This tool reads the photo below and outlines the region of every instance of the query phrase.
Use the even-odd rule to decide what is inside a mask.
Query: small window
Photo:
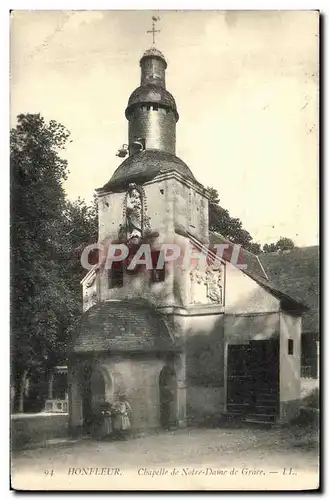
[[[288,339],[288,355],[293,355],[293,339]]]
[[[153,106],[153,110],[158,111],[158,104],[154,104]]]
[[[157,269],[157,265],[160,253],[160,252],[156,251],[158,252],[152,252],[151,256],[152,258],[152,270],[150,271],[151,275],[151,281],[152,283],[156,283],[165,281],[165,264],[161,269]]]
[[[120,260],[120,262],[112,262],[112,266],[110,270],[109,268],[108,275],[108,284],[109,288],[119,288],[123,286],[123,264]]]

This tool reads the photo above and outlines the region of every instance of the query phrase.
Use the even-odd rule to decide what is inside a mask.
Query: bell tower
[[[167,237],[173,242],[177,231],[193,232],[201,241],[206,242],[208,238],[208,202],[206,190],[198,183],[190,169],[176,154],[176,124],[179,118],[175,98],[166,88],[166,76],[167,62],[163,54],[154,46],[145,51],[140,59],[140,84],[130,95],[125,113],[128,124],[128,140],[117,153],[118,158],[126,158],[117,168],[108,182],[97,191],[101,201],[99,221],[99,241],[109,238],[111,240],[129,241],[133,237],[140,240],[154,234],[158,235],[155,243],[159,246]],[[157,18],[154,18],[152,32],[154,44],[155,24]],[[136,224],[131,221],[135,216]]]
[[[175,154],[176,133],[176,123],[179,118],[174,97],[166,90],[165,71],[166,73],[167,64],[164,55],[154,46],[145,51],[140,61],[141,73],[140,86],[134,90],[129,99],[125,114],[128,121],[128,146],[129,156],[141,151],[150,150],[162,151],[166,153]],[[154,43],[154,34],[159,30],[155,30],[154,22],[157,18],[153,18],[153,29],[149,32],[153,34],[153,45]]]

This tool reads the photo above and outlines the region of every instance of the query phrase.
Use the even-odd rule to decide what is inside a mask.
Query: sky
[[[65,153],[69,166],[70,174],[65,186],[68,197],[74,199],[80,196],[90,202],[95,188],[101,187],[110,177],[121,161],[116,155],[118,148],[127,141],[128,125],[124,113],[130,95],[140,82],[139,60],[144,51],[152,45],[152,38],[145,32],[151,28],[151,17],[155,14],[160,17],[156,45],[164,54],[168,63],[165,85],[175,98],[180,117],[177,127],[176,155],[188,164],[199,183],[218,189],[221,204],[231,215],[240,219],[255,241],[262,244],[277,241],[281,236],[291,238],[298,247],[318,244],[318,179],[319,172],[318,71],[318,19],[316,11],[141,11],[14,11],[11,20],[11,125],[19,113],[39,113],[46,119],[59,121],[70,131],[72,140]]]

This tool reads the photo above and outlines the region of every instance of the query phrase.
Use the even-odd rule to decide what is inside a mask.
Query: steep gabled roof
[[[303,302],[292,297],[267,279],[267,275],[260,261],[259,257],[246,250],[241,247],[240,257],[237,263],[246,264],[246,268],[240,270],[245,274],[255,281],[280,301],[282,309],[300,314],[308,310],[308,306]],[[213,232],[209,232],[209,248],[206,247],[204,243],[199,240],[192,234],[181,226],[177,226],[175,229],[176,233],[183,235],[190,239],[191,243],[197,246],[199,250],[203,251],[216,259],[215,244],[228,244],[232,247],[234,244],[218,233]],[[230,251],[226,253],[224,250],[221,261],[234,263],[230,260],[231,255]]]
[[[268,277],[257,255],[256,255],[241,247],[239,251],[239,263],[247,266],[246,269],[254,276],[258,276],[266,280],[268,279]],[[231,241],[224,237],[218,232],[209,231],[209,236],[210,248],[214,247],[215,244],[228,244],[232,247],[234,245]],[[225,259],[226,252],[224,251],[223,255]],[[226,255],[230,256],[230,251]]]
[[[270,282],[277,286],[287,294],[299,301],[307,305],[309,309],[303,317],[303,332],[313,332],[315,333],[319,331],[319,249],[318,246],[296,248],[289,251],[266,253],[260,255],[260,259],[269,277]]]

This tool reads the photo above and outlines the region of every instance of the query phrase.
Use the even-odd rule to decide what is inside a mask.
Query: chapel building
[[[123,261],[114,262],[110,270],[104,265],[94,266],[82,280],[83,296],[83,315],[71,343],[68,366],[70,428],[72,433],[88,433],[95,413],[103,401],[112,401],[116,394],[124,393],[132,408],[132,426],[135,430],[190,425],[204,422],[214,422],[231,415],[246,420],[265,422],[285,422],[297,416],[299,411],[301,347],[301,318],[305,306],[271,285],[258,257],[246,251],[240,252],[240,261],[246,267],[240,268],[227,253],[216,259],[215,245],[230,243],[220,235],[209,231],[208,216],[208,192],[195,178],[190,168],[175,153],[177,124],[179,116],[175,100],[166,88],[167,63],[163,54],[154,47],[145,52],[140,60],[141,76],[140,86],[131,93],[125,113],[128,124],[128,143],[118,153],[119,157],[127,156],[104,186],[97,190],[99,213],[99,241],[102,245],[121,244],[129,247],[129,256]],[[206,254],[209,266],[191,269],[176,262],[166,262],[162,269],[157,269],[157,262],[165,243],[178,245],[183,254]],[[141,265],[129,270],[129,263],[144,243],[151,246],[152,269]]]

